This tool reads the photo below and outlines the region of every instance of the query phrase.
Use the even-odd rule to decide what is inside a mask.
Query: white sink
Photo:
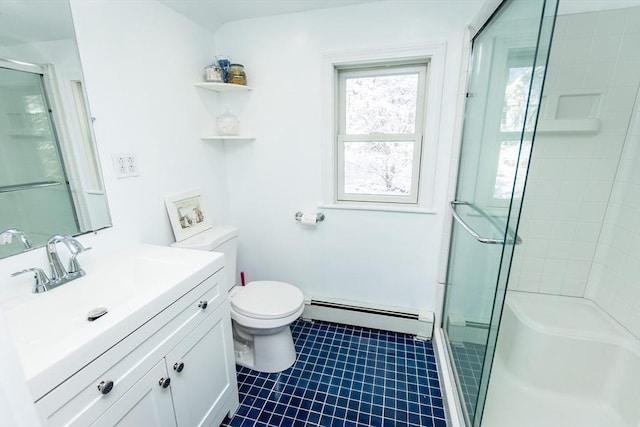
[[[15,343],[30,387],[45,388],[51,383],[58,384],[60,376],[68,375],[69,370],[79,369],[101,354],[205,279],[223,267],[224,259],[223,254],[148,245],[140,245],[122,251],[116,254],[83,266],[86,272],[85,276],[41,294],[32,294],[2,303],[2,309],[6,323]],[[94,321],[87,321],[88,312],[98,307],[107,307],[108,313]]]

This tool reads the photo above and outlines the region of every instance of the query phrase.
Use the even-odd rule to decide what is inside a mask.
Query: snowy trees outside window
[[[408,65],[404,64],[352,69],[338,70],[339,83],[338,87],[339,117],[337,141],[338,145],[338,201],[360,201],[375,202],[418,203],[418,183],[422,145],[422,125],[424,111],[426,64]]]

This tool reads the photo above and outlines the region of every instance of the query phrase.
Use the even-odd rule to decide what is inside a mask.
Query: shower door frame
[[[476,406],[469,422],[475,427],[480,426],[492,367],[495,348],[513,254],[514,243],[518,244],[518,224],[525,192],[529,159],[523,172],[517,165],[510,199],[506,208],[508,212],[495,289],[494,300],[491,311],[489,328]],[[529,154],[533,148],[537,123],[540,112],[539,108],[531,118],[527,116],[534,84],[536,67],[544,66],[541,79],[540,98],[541,101],[551,42],[559,0],[544,0],[533,58],[533,68],[528,90],[524,122],[519,136],[518,165],[522,154],[524,141],[530,139]],[[444,328],[445,322],[448,275],[447,269],[447,277],[444,282],[442,312],[440,319],[440,328],[434,332],[434,342],[438,361],[441,367],[441,376],[448,419],[453,425],[467,426],[459,392],[459,386],[446,332]],[[473,48],[475,39],[482,31],[511,0],[495,0],[490,14],[476,32],[469,28],[465,33],[465,47],[462,72],[466,76],[464,89],[460,95],[466,97],[471,75],[471,66],[473,58]],[[447,266],[451,263],[454,219],[450,216],[448,220],[450,233],[445,235],[444,244],[449,243]],[[456,126],[460,133],[457,149],[460,157],[462,152],[464,121],[464,115],[460,114]],[[516,182],[520,174],[524,174],[521,196],[514,205]],[[460,172],[459,164],[456,181],[449,190],[450,199],[455,200]],[[462,111],[466,111],[466,102],[462,99]],[[509,223],[515,219],[515,224],[510,231]],[[530,129],[526,129],[529,119],[533,125]],[[481,243],[499,243],[496,241],[484,242],[479,238]],[[509,236],[513,236],[512,241],[507,241]],[[466,229],[464,222],[459,223]],[[549,17],[549,10],[554,10]],[[452,201],[452,211],[455,215],[454,209]],[[544,51],[541,55],[541,45]]]

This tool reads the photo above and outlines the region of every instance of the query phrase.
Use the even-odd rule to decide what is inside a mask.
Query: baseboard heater
[[[403,333],[415,335],[417,339],[430,340],[432,337],[434,321],[434,314],[430,311],[411,310],[402,308],[381,306],[356,302],[315,297],[305,300],[305,308],[302,316],[304,320],[319,320]]]

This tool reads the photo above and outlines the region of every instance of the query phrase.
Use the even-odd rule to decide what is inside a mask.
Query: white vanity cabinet
[[[236,381],[228,297],[222,281],[224,272],[220,270],[159,311],[133,332],[35,402],[37,411],[49,426],[144,426],[218,426],[227,413],[234,413],[238,405],[238,393]]]
[[[164,359],[155,365],[148,373],[124,394],[121,399],[103,413],[92,426],[101,427],[111,427],[115,425],[126,427],[152,426],[161,427],[177,427],[173,409],[171,391],[167,388],[159,387],[158,379],[168,377]]]

